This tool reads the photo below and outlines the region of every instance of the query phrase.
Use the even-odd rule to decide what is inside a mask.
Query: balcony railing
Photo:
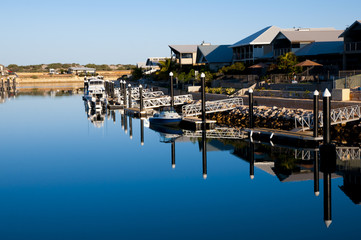
[[[345,53],[346,52],[361,52],[361,42],[348,42],[344,44]]]

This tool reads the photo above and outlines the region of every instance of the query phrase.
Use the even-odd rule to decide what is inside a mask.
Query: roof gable
[[[297,31],[294,30],[290,31],[282,31],[279,33],[275,39],[279,39],[286,38],[291,42],[324,42],[337,41],[341,41],[344,39],[340,39],[339,36],[342,32],[342,30],[324,30],[316,31],[318,30],[308,31]]]
[[[231,48],[228,47],[231,45],[202,45],[198,46],[197,58],[197,62],[201,63],[206,61],[208,63],[219,63],[232,62],[232,59],[233,53]]]
[[[343,32],[339,37],[345,37],[343,36],[349,32],[349,31],[358,26],[359,27],[361,27],[361,20],[358,20],[356,21],[349,27],[344,31]]]
[[[308,45],[302,48],[295,53],[296,56],[311,56],[327,54],[342,54],[343,50],[343,42],[341,41],[338,41],[334,42],[315,42]]]
[[[180,53],[193,53],[197,52],[197,45],[169,45],[170,48],[174,51]]]
[[[281,29],[275,26],[269,26],[251,35],[232,45],[231,48],[247,45],[255,45],[266,44],[270,44],[274,38],[278,33]]]

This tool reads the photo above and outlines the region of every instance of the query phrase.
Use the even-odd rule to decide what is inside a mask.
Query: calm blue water
[[[132,119],[132,138],[122,129],[120,111],[115,111],[115,124],[112,118],[106,118],[99,129],[88,119],[80,95],[59,97],[39,96],[19,96],[0,105],[0,239],[192,239],[339,239],[343,237],[350,239],[359,239],[360,229],[361,206],[354,203],[339,187],[344,185],[342,175],[332,179],[332,225],[327,229],[324,222],[323,183],[320,179],[320,196],[314,196],[313,172],[309,173],[306,181],[291,180],[312,167],[312,163],[307,162],[301,166],[297,165],[295,174],[275,174],[268,159],[263,166],[255,164],[255,179],[250,180],[250,163],[242,158],[250,143],[230,141],[225,144],[216,140],[208,140],[207,166],[208,178],[203,180],[201,143],[195,138],[191,141],[179,138],[175,143],[175,169],[172,168],[171,143],[162,142],[163,137],[148,127],[144,127],[144,146],[140,144],[140,120]],[[270,158],[278,162],[285,155],[292,156],[292,150],[272,148],[256,144],[256,162]]]

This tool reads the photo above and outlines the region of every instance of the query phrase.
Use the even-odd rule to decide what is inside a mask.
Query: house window
[[[293,43],[292,46],[292,48],[300,48],[300,43]]]
[[[192,58],[192,53],[183,53],[181,54],[182,58]]]

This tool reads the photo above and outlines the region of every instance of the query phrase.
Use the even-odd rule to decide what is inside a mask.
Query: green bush
[[[231,94],[235,93],[235,88],[226,88],[225,90],[227,95],[231,95]]]

